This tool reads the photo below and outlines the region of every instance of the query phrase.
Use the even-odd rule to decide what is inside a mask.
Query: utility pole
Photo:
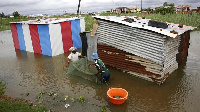
[[[79,14],[80,4],[81,0],[79,0],[78,8],[77,12],[77,16]]]
[[[142,12],[142,0],[141,1],[141,14]]]

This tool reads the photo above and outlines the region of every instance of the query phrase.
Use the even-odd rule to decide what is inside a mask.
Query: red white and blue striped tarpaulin
[[[55,56],[69,51],[69,48],[73,46],[77,48],[81,48],[81,39],[79,33],[83,31],[85,31],[85,23],[84,18],[74,18],[56,19],[50,18],[52,19],[47,19],[38,21],[34,20],[31,21],[13,22],[10,23],[11,27],[12,35],[15,49],[32,52],[44,55],[51,56]]]

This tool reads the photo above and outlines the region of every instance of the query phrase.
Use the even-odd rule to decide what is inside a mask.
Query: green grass
[[[0,100],[0,112],[45,112],[46,110],[45,108],[38,106],[30,106],[26,103],[22,102],[16,102],[4,100]]]
[[[30,106],[26,100],[22,99],[14,99],[9,97],[5,95],[4,94],[5,90],[4,92],[5,86],[6,86],[4,82],[0,81],[0,112],[43,112],[47,111],[44,107],[36,106]]]
[[[200,14],[196,13],[186,14],[165,14],[167,15],[155,14],[143,15],[138,13],[124,14],[125,13],[119,14],[105,13],[101,13],[100,16],[135,16],[144,17],[149,19],[161,21],[166,22],[172,23],[181,24],[189,26],[198,27],[198,29],[196,29],[200,31]],[[10,26],[9,22],[23,21],[30,20],[30,18],[22,17],[18,17],[20,18],[5,18],[7,19],[0,18],[0,31],[9,30],[11,29]],[[94,18],[90,15],[83,15],[81,16],[85,17],[85,30],[87,31],[91,31],[93,26],[93,22]],[[78,15],[74,14],[70,14],[72,15],[58,15],[50,16],[50,18],[66,18],[75,17]]]
[[[5,87],[5,83],[2,81],[0,81],[0,96],[3,95],[4,95],[6,86]]]
[[[0,31],[8,30],[12,29],[10,27],[10,23],[8,22],[12,22],[25,21],[29,20],[32,18],[28,18],[24,16],[20,16],[22,17],[12,18],[0,18]]]
[[[132,16],[145,17],[145,18],[159,21],[172,23],[181,24],[189,26],[198,27],[197,31],[198,29],[200,32],[200,14],[196,13],[194,13],[188,14],[190,13],[184,14],[168,14],[164,15],[158,14],[154,14],[144,15],[136,13],[137,14],[131,13],[133,14],[118,14],[104,13],[99,14],[102,16]]]

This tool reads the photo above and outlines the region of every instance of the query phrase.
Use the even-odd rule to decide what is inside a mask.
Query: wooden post
[[[79,13],[80,4],[81,0],[80,0],[79,1],[77,13],[78,16]]]

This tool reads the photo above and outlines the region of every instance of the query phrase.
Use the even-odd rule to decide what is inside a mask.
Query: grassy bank
[[[145,17],[145,18],[159,21],[172,23],[181,24],[189,26],[198,27],[198,29],[196,30],[200,31],[200,14],[196,13],[186,14],[168,14],[164,15],[158,14],[152,14],[146,15],[136,14],[132,13],[134,14],[118,14],[104,13],[99,14],[102,16],[132,16]]]
[[[20,16],[22,17],[12,18],[0,18],[0,31],[8,30],[12,29],[10,27],[10,23],[8,22],[13,22],[24,21],[29,20],[32,18],[28,18],[24,16]]]
[[[27,100],[21,99],[14,99],[9,97],[3,94],[6,92],[4,91],[6,86],[5,83],[4,84],[1,80],[0,82],[0,112],[44,112],[47,110],[43,107],[30,105]]]
[[[144,17],[149,19],[156,20],[160,21],[173,23],[187,25],[187,26],[191,26],[198,27],[198,29],[196,30],[200,31],[200,14],[196,13],[188,14],[168,14],[164,15],[158,14],[154,14],[144,15],[132,13],[133,14],[119,14],[105,13],[101,13],[100,16],[135,16]],[[0,18],[0,31],[9,30],[10,30],[10,26],[9,22],[21,21],[30,20],[30,18],[22,17],[18,17],[20,18],[5,18],[7,19]],[[88,31],[92,30],[93,24],[93,17],[90,15],[83,15],[81,16],[85,17],[85,30]],[[72,15],[59,15],[51,16],[51,18],[68,18],[78,16],[74,14]]]

